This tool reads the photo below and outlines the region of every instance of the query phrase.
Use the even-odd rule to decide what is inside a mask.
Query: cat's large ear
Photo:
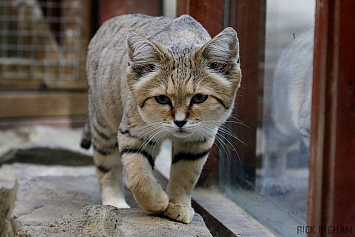
[[[132,66],[132,70],[136,72],[138,76],[142,76],[147,73],[155,70],[157,65],[161,61],[164,56],[163,52],[153,43],[138,34],[134,32],[129,32],[127,35],[127,47],[130,66]]]
[[[207,66],[211,69],[221,73],[226,73],[236,65],[238,64],[239,56],[239,43],[236,31],[232,28],[228,27],[221,32],[203,46],[200,51],[200,55],[207,61]]]

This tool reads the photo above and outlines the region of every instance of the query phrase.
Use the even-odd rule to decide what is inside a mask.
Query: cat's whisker
[[[217,123],[211,123],[210,127],[206,127],[207,129],[211,129],[215,128],[213,126],[217,127],[218,125],[219,127],[218,131],[233,138],[237,140],[247,147],[249,146],[239,138],[228,125],[224,123],[219,126],[219,124]],[[206,126],[205,124],[204,126]]]
[[[232,143],[224,136],[218,133],[216,137],[217,137],[218,141],[221,141],[226,148],[230,149],[235,152],[238,153],[236,149]],[[224,140],[228,142],[228,144],[225,142],[224,141]],[[226,153],[228,153],[227,150]]]
[[[148,140],[145,144],[146,147],[148,145],[150,140],[151,140],[155,137],[157,137],[157,140],[161,140],[159,139],[165,135],[165,131],[161,129],[159,130],[155,133],[153,134],[155,135],[152,135],[151,139]],[[153,149],[154,150],[157,145],[156,143],[151,146],[150,147],[148,152],[150,153]]]
[[[150,124],[148,131],[149,135],[149,139],[146,139],[144,143],[142,144],[141,148],[142,150],[146,148],[149,144],[150,146],[148,152],[150,153],[151,151],[155,149],[156,145],[159,145],[155,142],[159,141],[168,134],[168,132],[160,126],[160,123],[156,123],[151,125]],[[153,145],[150,144],[154,143]]]
[[[237,154],[239,161],[240,163],[241,161],[241,160],[238,152],[232,143],[226,137],[221,134],[220,133],[220,132],[229,136],[230,136],[245,145],[247,145],[237,137],[233,132],[228,130],[229,128],[225,128],[223,126],[219,127],[219,133],[217,133],[216,138],[217,142],[218,140],[217,146],[221,145],[222,148],[226,154],[230,153],[227,151],[230,149]],[[214,126],[210,125],[209,126],[205,124],[201,126],[203,127],[201,128],[208,130],[215,128]],[[228,160],[229,163],[229,156],[227,156]]]
[[[160,125],[160,122],[158,122],[148,125],[146,125],[142,127],[137,129],[136,131],[139,133],[143,132],[144,134],[146,131],[150,131],[152,128],[153,130],[157,128],[155,126],[159,127],[158,126]]]
[[[233,115],[230,115],[227,121],[224,122],[227,123],[233,123],[242,125],[251,130],[252,130],[252,129],[238,118]],[[233,119],[234,120],[229,120],[229,119]],[[235,120],[237,121],[232,121]]]
[[[233,152],[235,152],[238,158],[240,165],[241,163],[241,161],[240,156],[237,150],[231,142],[223,136],[219,134],[216,136],[216,140],[217,138],[220,145],[221,143],[222,147],[226,147],[226,149],[224,149],[228,163],[230,163],[230,153],[228,152],[229,148],[231,148]],[[228,150],[226,150],[227,148]]]
[[[230,156],[228,155],[229,153],[229,148],[227,144],[226,144],[221,140],[225,137],[222,137],[222,138],[218,135],[217,134],[215,142],[213,143],[217,145],[218,149],[223,150],[223,154],[226,154],[223,157],[227,159],[228,164],[230,164]],[[225,162],[225,159],[222,159],[222,162]]]
[[[224,122],[227,123],[231,123],[241,125],[248,127],[248,126],[243,123],[244,122],[236,121],[228,120]]]
[[[142,128],[137,130],[139,134],[138,136],[142,139],[146,139],[147,136],[149,139],[149,143],[152,140],[151,135],[153,133],[157,130],[160,129],[159,124],[161,123],[155,123],[155,124],[144,126],[146,127],[142,127]]]
[[[249,148],[247,144],[244,142],[231,131],[226,129],[222,127],[219,128],[219,132],[220,132],[231,137],[235,139],[244,145]]]
[[[149,133],[149,139],[145,139],[145,141],[142,145],[141,148],[144,149],[144,148],[152,143],[155,143],[154,139],[156,136],[157,135],[163,132],[161,128],[159,127],[150,126],[150,128],[146,134],[147,136]],[[153,134],[150,133],[154,132],[153,133]],[[159,139],[160,138],[156,139],[159,140]],[[142,138],[144,138],[143,136]]]

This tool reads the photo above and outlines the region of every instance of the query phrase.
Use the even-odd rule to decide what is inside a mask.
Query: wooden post
[[[224,1],[222,0],[211,1],[205,0],[178,0],[177,3],[177,16],[185,14],[189,14],[202,24],[212,37],[219,33],[219,32],[223,30],[224,14]],[[219,176],[219,151],[217,145],[214,145],[198,182],[198,186],[209,186],[218,184]],[[213,16],[213,20],[211,20],[211,16]]]
[[[115,16],[124,14],[133,13],[138,13],[145,14],[153,16],[160,16],[162,13],[162,0],[119,0],[99,0],[99,7],[100,15],[99,17],[100,25],[107,20]]]
[[[315,226],[315,231],[307,236],[353,236],[355,229],[355,43],[355,29],[352,24],[355,20],[355,2],[351,0],[336,1],[326,0],[317,0],[316,11],[313,85],[311,135],[310,140],[310,162],[308,220],[307,226]],[[348,231],[352,228],[352,233],[343,231]],[[336,232],[334,228],[338,228]]]
[[[224,18],[224,0],[217,0],[213,1],[203,0],[178,0],[177,3],[177,16],[185,14],[189,14],[202,24],[207,30],[212,37],[216,35],[223,30],[224,24],[223,26]]]
[[[230,185],[238,185],[245,188],[254,188],[256,165],[256,136],[258,116],[258,108],[259,72],[259,58],[261,25],[260,25],[262,13],[261,10],[266,1],[262,0],[253,0],[255,1],[243,0],[235,1],[231,0],[228,5],[229,11],[229,25],[235,28],[238,34],[240,46],[240,58],[242,70],[242,84],[236,99],[236,105],[233,114],[243,125],[237,123],[233,123],[229,125],[237,136],[241,141],[232,138],[230,141],[234,146],[238,153],[234,155],[231,160],[232,166],[234,170],[230,172]]]

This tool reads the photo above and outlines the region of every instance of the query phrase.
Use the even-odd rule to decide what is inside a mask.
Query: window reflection
[[[313,62],[313,33],[315,2],[307,0],[300,1],[290,0],[267,1],[265,48],[264,102],[263,128],[262,133],[263,153],[257,188],[258,192],[265,197],[270,199],[286,211],[295,215],[303,221],[306,221],[306,216],[308,185],[308,169],[311,99],[312,74]],[[289,232],[294,232],[292,227]]]
[[[264,74],[263,106],[262,127],[258,133],[258,148],[259,166],[256,170],[257,177],[254,192],[235,187],[223,187],[229,196],[278,236],[303,236],[297,230],[297,226],[306,225],[308,186],[309,137],[310,133],[311,96],[313,57],[313,34],[315,6],[315,1],[303,0],[267,0],[266,15],[265,52],[260,52],[265,55],[263,66]]]
[[[265,50],[264,103],[263,130],[262,180],[260,190],[261,195],[287,197],[306,192],[307,188],[310,124],[313,51],[314,2],[310,1],[269,1],[267,7],[266,37]],[[305,193],[303,198],[308,199]]]
[[[298,172],[289,178],[287,169],[305,169],[308,165],[307,159],[309,152],[310,118],[311,106],[311,101],[313,50],[313,41],[314,31],[311,29],[298,35],[292,43],[285,48],[279,58],[275,68],[270,96],[264,98],[264,115],[263,119],[264,151],[262,161],[262,179],[261,195],[282,195],[292,191],[292,183],[304,175]]]

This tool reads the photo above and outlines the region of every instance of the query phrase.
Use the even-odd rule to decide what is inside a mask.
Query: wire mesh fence
[[[82,22],[81,13],[81,0],[0,0],[0,79],[12,79],[10,80],[23,79],[58,80],[64,79],[74,80],[78,79],[80,62],[80,29]]]

